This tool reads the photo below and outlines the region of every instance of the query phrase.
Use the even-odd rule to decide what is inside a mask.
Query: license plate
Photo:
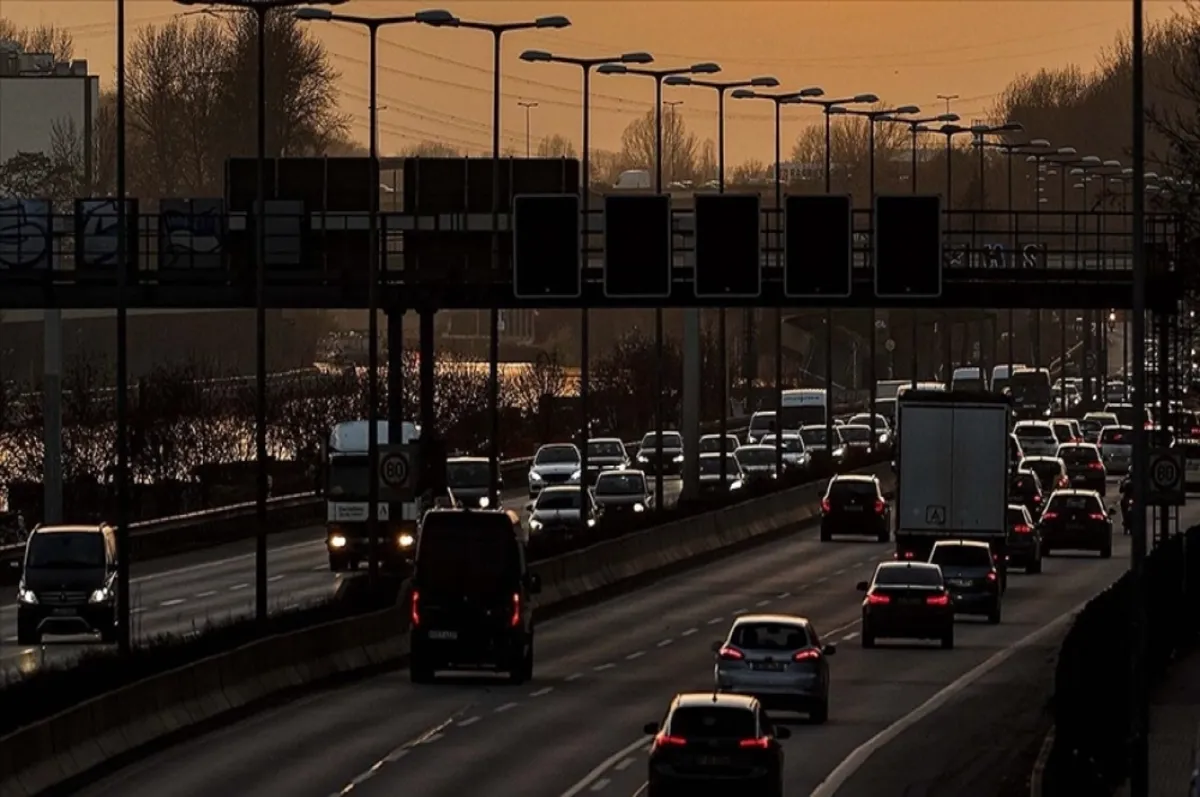
[[[697,766],[706,767],[711,767],[728,766],[731,762],[730,757],[720,756],[697,756],[695,760]]]
[[[863,508],[864,507],[851,505],[844,507],[845,511],[850,512],[862,512]]]
[[[433,630],[428,633],[428,637],[432,640],[455,640],[459,637],[456,631],[444,630]]]
[[[73,608],[56,608],[52,610],[52,614],[56,616],[72,616],[76,614],[77,610]]]
[[[969,580],[961,579],[949,579],[947,582],[949,585],[959,587],[965,587],[969,586],[971,582]]]
[[[1080,523],[1071,523],[1066,525],[1067,530],[1076,532],[1084,530],[1084,525]]]
[[[761,662],[752,664],[753,669],[764,671],[782,671],[784,667],[783,662]]]

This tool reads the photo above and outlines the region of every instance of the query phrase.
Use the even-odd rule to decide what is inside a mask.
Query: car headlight
[[[411,548],[415,542],[415,539],[413,535],[408,533],[401,533],[397,539],[398,545],[402,548]]]
[[[633,506],[633,511],[636,513],[640,513],[645,511],[645,505],[641,503],[635,503]]]
[[[582,470],[577,470],[570,476],[570,481],[577,482],[581,480],[582,476]]]
[[[683,454],[679,454],[673,458],[673,463],[682,463],[685,458]]]
[[[478,504],[479,508],[484,509],[488,508],[490,504],[490,499],[486,496],[484,496],[479,498]]]
[[[640,463],[648,463],[649,459],[646,455],[642,454],[637,454],[637,461]]]
[[[542,481],[542,476],[535,471],[530,470],[528,477],[530,482],[538,482]]]
[[[93,604],[106,602],[108,599],[110,594],[107,587],[93,591],[88,601]]]
[[[845,447],[839,447],[834,449],[833,456],[837,457],[841,457],[845,455]]]
[[[37,596],[30,590],[23,587],[20,587],[18,591],[18,602],[30,605],[37,604],[38,602]]]
[[[543,523],[535,518],[530,518],[529,525],[531,530],[538,530],[543,528]]]
[[[590,529],[590,527],[594,527],[596,525],[596,521],[594,518],[590,518],[588,519],[587,520],[587,525]]]
[[[733,481],[730,485],[730,490],[735,490],[743,488],[743,481],[739,479]]]
[[[346,547],[347,543],[347,540],[345,536],[341,534],[334,534],[329,539],[329,547],[336,549],[340,549]]]

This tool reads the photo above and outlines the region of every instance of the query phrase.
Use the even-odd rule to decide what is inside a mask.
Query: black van
[[[27,542],[21,578],[18,589],[17,634],[19,645],[38,644],[45,633],[71,635],[98,632],[102,642],[111,643],[117,640],[116,563],[115,533],[110,526],[101,524],[85,526],[39,526],[31,533]]]
[[[519,684],[533,678],[534,619],[530,598],[541,591],[540,577],[529,572],[519,517],[509,511],[479,511],[459,509],[434,509],[424,515],[418,541],[410,601],[410,677],[414,683],[432,683],[436,670],[481,669],[508,673],[510,683]]]

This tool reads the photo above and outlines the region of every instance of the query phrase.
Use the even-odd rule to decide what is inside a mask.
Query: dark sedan
[[[1070,485],[1075,488],[1093,490],[1097,491],[1102,497],[1106,495],[1107,474],[1098,445],[1087,443],[1061,445],[1058,455],[1065,465]]]
[[[644,473],[636,470],[610,470],[600,474],[592,491],[595,503],[604,510],[606,522],[625,514],[642,514],[653,506],[654,495]]]
[[[862,648],[874,648],[878,638],[938,639],[944,649],[954,648],[954,608],[950,593],[946,588],[940,568],[934,564],[909,562],[885,562],[877,566],[871,582],[859,582],[858,590],[866,593],[862,605]]]
[[[1009,502],[1024,506],[1035,520],[1040,516],[1044,505],[1045,497],[1040,480],[1036,473],[1026,470],[1020,470],[1010,479]]]
[[[946,585],[950,592],[955,614],[985,615],[989,623],[996,624],[1001,620],[1002,586],[989,543],[972,540],[942,540],[935,543],[928,562],[939,567]]]
[[[1028,574],[1040,573],[1042,569],[1042,543],[1040,529],[1030,513],[1023,505],[1010,504],[1007,509],[1008,534],[1006,546],[1011,567],[1020,567]]]
[[[676,431],[663,431],[660,448],[657,434],[653,432],[646,434],[641,441],[636,459],[637,467],[649,474],[661,475],[681,473],[684,461],[683,440],[681,434]]]
[[[870,475],[847,474],[833,477],[821,502],[821,518],[820,537],[823,542],[832,540],[835,535],[868,535],[876,537],[880,543],[890,540],[890,516],[888,503],[883,495],[878,479]]]
[[[1043,553],[1048,556],[1054,551],[1071,550],[1090,550],[1098,552],[1101,558],[1110,558],[1112,554],[1112,520],[1099,494],[1088,490],[1061,490],[1053,493],[1040,520],[1043,543]]]

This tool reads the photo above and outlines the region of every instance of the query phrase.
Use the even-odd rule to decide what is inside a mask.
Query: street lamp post
[[[806,104],[820,106],[824,120],[824,190],[826,194],[831,194],[832,176],[832,109],[839,108],[854,104],[874,104],[879,102],[879,98],[873,93],[861,93],[853,96],[834,99],[822,99],[795,97],[789,101],[794,104]],[[828,309],[825,315],[825,383],[827,403],[832,405],[833,389],[833,348],[834,328],[832,310]],[[826,411],[825,432],[825,439],[830,442],[833,438],[833,420],[832,413]],[[874,413],[874,406],[869,410]]]
[[[906,105],[895,108],[867,110],[856,110],[838,106],[830,108],[830,114],[858,116],[864,118],[868,125],[869,185],[869,200],[871,207],[872,246],[874,246],[875,223],[874,214],[874,204],[876,192],[876,154],[875,138],[876,124],[882,121],[890,121],[899,116],[907,116],[920,113],[920,108],[915,105]],[[876,309],[872,307],[870,316],[868,377],[869,385],[869,425],[870,429],[869,450],[873,455],[877,446],[876,421],[875,409],[877,397],[877,348]]]
[[[718,139],[717,143],[718,171],[718,191],[723,194],[725,190],[725,100],[727,91],[744,88],[773,88],[779,85],[778,79],[772,76],[757,76],[747,80],[713,81],[698,80],[687,75],[673,75],[665,78],[665,84],[673,86],[694,86],[716,90],[718,99]],[[726,440],[727,436],[727,416],[729,412],[727,362],[727,324],[726,311],[724,307],[718,310],[719,368],[718,381],[721,391],[718,434],[721,441],[719,452],[719,468],[723,484],[726,476],[727,462]]]
[[[526,157],[531,158],[531,110],[540,106],[537,102],[522,101],[518,101],[517,105],[525,110],[525,127],[526,149]]]
[[[308,8],[297,9],[293,15],[297,20],[338,22],[360,26],[367,30],[369,41],[369,158],[371,165],[369,180],[369,231],[370,249],[368,259],[368,379],[366,419],[368,423],[368,468],[371,475],[368,482],[368,578],[371,583],[377,583],[379,564],[379,481],[375,475],[378,469],[378,415],[379,395],[378,362],[379,264],[381,249],[378,231],[379,197],[378,174],[378,88],[377,47],[379,30],[385,27],[414,23],[437,24],[452,20],[453,16],[446,10],[428,10],[405,16],[371,17],[337,14],[326,8]],[[403,442],[401,427],[389,422],[388,443]]]
[[[696,483],[696,466],[698,454],[698,411],[693,411],[693,405],[698,407],[699,369],[699,341],[698,318],[693,310],[685,314],[683,414],[686,418],[683,429],[685,445],[684,489]],[[721,67],[714,62],[699,62],[687,67],[656,69],[629,66],[623,63],[605,63],[597,67],[597,73],[608,75],[633,75],[652,78],[655,86],[654,113],[655,143],[655,193],[662,194],[663,164],[662,92],[665,79],[674,76],[720,73]],[[661,308],[655,308],[655,343],[656,359],[659,365],[655,372],[656,409],[655,414],[655,443],[661,459],[665,407],[661,365],[663,356],[663,312]],[[661,471],[655,481],[655,511],[664,511],[664,487]]]
[[[491,34],[493,40],[492,167],[492,246],[491,261],[493,272],[498,273],[500,266],[500,240],[499,217],[501,201],[500,193],[501,121],[501,56],[503,35],[510,32],[537,29],[564,29],[572,24],[566,16],[552,15],[526,21],[497,23],[463,20],[456,18],[429,23],[435,26],[483,31]],[[500,446],[499,409],[499,310],[494,308],[490,311],[489,326],[489,403],[490,423],[489,446],[489,506],[500,507],[499,472]]]
[[[1076,150],[1072,147],[1060,147],[1051,151],[1034,153],[1027,156],[1026,161],[1034,164],[1034,219],[1036,246],[1039,251],[1045,252],[1045,246],[1040,242],[1041,224],[1041,206],[1045,200],[1041,195],[1041,182],[1046,160],[1053,157],[1066,157],[1076,155]],[[1034,340],[1033,351],[1034,367],[1042,367],[1042,312],[1040,308],[1034,315]]]
[[[883,117],[879,121],[906,125],[910,129],[911,143],[910,185],[912,194],[917,194],[919,164],[918,160],[919,146],[919,134],[925,130],[925,125],[931,123],[957,123],[960,118],[958,114],[948,112],[932,117],[919,118]],[[918,379],[919,356],[918,323],[919,311],[914,310],[910,312],[912,318],[911,341],[911,388],[916,390]]]
[[[823,96],[823,90],[817,87],[809,87],[796,92],[781,94],[768,94],[742,88],[735,90],[732,95],[735,99],[761,99],[771,101],[774,109],[774,184],[777,256],[782,257],[783,218],[782,141],[782,106],[800,98],[815,98]],[[776,338],[774,387],[776,396],[775,435],[776,473],[783,474],[783,414],[782,351],[783,347],[782,330],[782,309],[777,307],[775,313]],[[782,259],[777,263],[782,274]]]
[[[272,11],[306,5],[341,5],[346,0],[175,0],[179,5],[188,6],[218,7],[253,12],[257,18],[257,117],[255,234],[256,244],[256,455],[257,463],[256,516],[257,526],[255,556],[255,617],[260,622],[265,622],[269,612],[267,593],[267,504],[268,482],[266,358],[266,214],[265,210],[266,184],[265,169],[266,157],[266,24],[268,16]],[[123,207],[125,199],[122,195],[119,207]]]
[[[555,63],[572,65],[580,68],[582,75],[582,142],[581,149],[582,193],[581,200],[583,239],[587,241],[590,222],[590,82],[592,69],[607,63],[640,64],[650,64],[654,60],[651,54],[644,52],[629,52],[610,57],[577,57],[557,55],[541,50],[526,50],[520,55],[523,61],[534,63]],[[588,308],[581,310],[581,345],[579,390],[581,419],[580,432],[581,477],[580,484],[582,506],[586,506],[586,497],[589,481],[587,476],[589,468],[587,442],[590,432],[589,396],[590,382],[590,317]]]

